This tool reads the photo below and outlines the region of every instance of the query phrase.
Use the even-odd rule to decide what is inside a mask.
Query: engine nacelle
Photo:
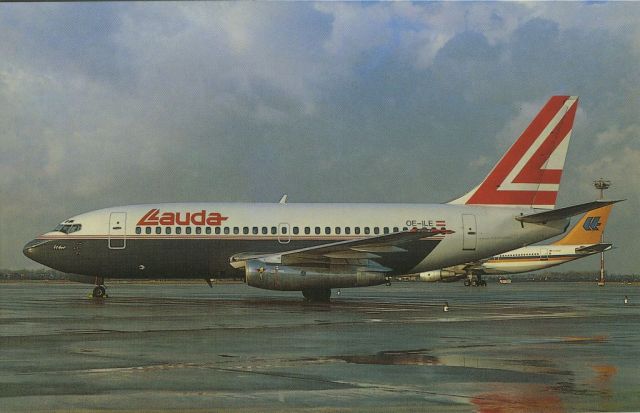
[[[255,260],[248,260],[245,266],[246,283],[251,286],[264,289],[287,291],[298,291],[310,289],[324,289],[357,287],[374,286],[386,283],[386,277],[385,273],[369,271],[345,272],[330,271],[324,268],[313,268],[277,265]]]
[[[419,275],[420,281],[429,282],[448,281],[452,281],[460,277],[460,275],[453,271],[441,269],[437,270],[429,271],[425,272],[421,272]]]

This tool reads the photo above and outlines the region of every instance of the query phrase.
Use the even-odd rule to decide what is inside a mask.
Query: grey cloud
[[[554,19],[551,5],[530,8],[511,4],[376,4],[372,5],[204,3],[106,4],[5,7],[0,22],[0,50],[7,58],[0,61],[0,141],[0,189],[2,197],[0,267],[30,265],[19,253],[24,242],[70,215],[111,205],[171,201],[275,201],[286,191],[293,201],[335,202],[443,202],[465,192],[491,167],[515,132],[551,93],[581,94],[581,105],[560,199],[564,205],[593,198],[589,182],[602,172],[617,181],[629,179],[609,165],[636,143],[626,134],[603,148],[595,139],[637,123],[638,99],[631,86],[639,83],[634,38],[611,22],[596,30],[573,23],[582,7],[561,4],[562,18]],[[636,199],[614,209],[608,234],[629,249],[631,237],[623,231],[618,240],[616,216],[629,217]],[[636,254],[626,254],[614,265],[623,272],[637,267]],[[34,31],[29,23],[33,18],[42,20],[42,27]],[[612,191],[624,196],[622,184]]]

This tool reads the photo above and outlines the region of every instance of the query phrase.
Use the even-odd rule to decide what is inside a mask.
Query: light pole
[[[600,194],[599,199],[602,200],[604,199],[604,190],[608,189],[611,185],[611,181],[602,179],[604,178],[600,178],[592,182],[594,183],[595,188],[599,190]],[[600,276],[598,284],[600,286],[605,286],[605,267],[604,252],[601,252],[600,257]],[[604,244],[604,229],[602,230],[600,242]]]

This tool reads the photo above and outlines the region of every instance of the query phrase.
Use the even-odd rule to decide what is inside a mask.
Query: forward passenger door
[[[126,246],[126,212],[112,212],[110,215],[109,225],[108,248],[111,249],[124,249]]]

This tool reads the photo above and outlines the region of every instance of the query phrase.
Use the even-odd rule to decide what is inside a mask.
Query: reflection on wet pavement
[[[537,386],[531,386],[518,392],[512,389],[504,392],[488,393],[483,393],[472,398],[472,403],[477,407],[477,411],[481,413],[501,413],[532,412],[559,413],[565,411],[561,398],[551,389]]]
[[[635,296],[635,287],[609,285],[604,290],[587,284],[514,284],[504,288],[469,289],[457,284],[430,285],[415,283],[347,290],[327,304],[306,304],[298,295],[257,290],[241,285],[216,285],[212,291],[199,285],[117,284],[110,287],[110,299],[87,300],[84,284],[0,284],[0,406],[2,411],[60,410],[71,411],[115,410],[292,411],[315,408],[321,411],[468,411],[491,412],[629,411],[640,410],[640,331],[640,306],[620,306],[620,296]],[[445,297],[451,310],[444,314],[440,305]]]
[[[371,355],[336,356],[335,359],[343,360],[349,363],[362,364],[396,365],[434,365],[439,364],[438,358],[425,353],[426,350],[408,350],[404,351],[384,351]]]

